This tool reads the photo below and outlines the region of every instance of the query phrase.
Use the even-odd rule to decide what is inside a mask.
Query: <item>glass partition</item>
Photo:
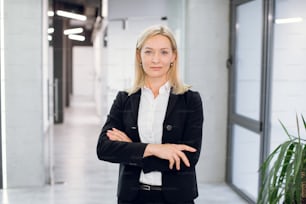
[[[234,185],[238,188],[244,193],[253,199],[257,199],[258,187],[258,175],[260,152],[260,135],[259,135],[240,126],[236,125],[233,128],[233,174],[232,180]]]
[[[276,0],[274,27],[273,60],[272,88],[271,123],[271,151],[279,144],[287,138],[279,122],[279,120],[283,122],[290,132],[297,135],[295,118],[297,114],[303,114],[306,118],[306,93],[305,89],[306,85],[306,0],[294,0],[280,1]]]
[[[262,38],[262,2],[258,0],[240,5],[237,9],[236,30],[236,56],[234,61],[236,72],[236,102],[235,107],[236,113],[259,121],[260,111],[260,103],[261,73],[261,60]]]

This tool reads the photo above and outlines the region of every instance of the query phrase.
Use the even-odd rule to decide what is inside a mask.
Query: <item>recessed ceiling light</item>
[[[302,22],[303,20],[303,18],[299,17],[295,17],[297,18],[287,18],[279,19],[275,19],[275,23],[278,24],[282,24],[295,23]]]
[[[71,34],[72,35],[68,35],[68,38],[72,40],[83,41],[85,41],[85,37],[81,35],[77,35]]]
[[[87,17],[84,15],[74,13],[60,10],[57,10],[56,13],[59,16],[70,18],[82,21],[86,21]]]
[[[54,17],[54,12],[52,11],[48,11],[48,16],[52,17],[53,15]]]
[[[82,28],[74,28],[72,29],[68,29],[64,30],[64,35],[74,34],[78,34],[83,32],[85,30]]]
[[[50,34],[54,33],[54,28],[48,28],[48,34]]]

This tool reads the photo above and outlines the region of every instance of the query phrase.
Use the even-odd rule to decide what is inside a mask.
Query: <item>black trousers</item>
[[[194,201],[184,202],[177,203],[177,202],[174,203],[165,201],[164,197],[163,199],[162,191],[154,190],[149,190],[151,191],[145,190],[139,190],[139,192],[137,198],[133,201],[124,201],[118,200],[118,204],[194,204]]]

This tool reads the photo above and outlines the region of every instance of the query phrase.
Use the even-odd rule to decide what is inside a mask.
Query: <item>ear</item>
[[[142,61],[141,58],[140,50],[138,48],[136,51],[136,56],[138,61],[141,62]]]
[[[176,60],[176,56],[177,58],[176,52],[174,52],[172,58],[171,59],[171,63],[174,63]]]

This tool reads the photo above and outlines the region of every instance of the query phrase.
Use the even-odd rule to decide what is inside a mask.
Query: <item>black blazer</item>
[[[115,163],[120,163],[117,195],[119,199],[130,201],[134,199],[137,195],[139,187],[139,180],[141,169],[146,173],[153,171],[160,171],[162,174],[162,191],[165,199],[174,202],[190,201],[197,197],[198,193],[195,169],[195,166],[198,161],[200,153],[202,141],[203,111],[201,98],[199,93],[190,90],[182,94],[177,94],[170,93],[167,110],[163,124],[163,130],[162,143],[185,144],[193,147],[197,149],[196,153],[185,152],[190,162],[190,167],[185,166],[181,161],[181,170],[169,169],[169,164],[168,160],[160,159],[154,156],[143,158],[144,151],[147,144],[141,143],[138,130],[137,123],[138,113],[141,91],[141,90],[129,96],[127,92],[119,92],[113,103],[109,114],[100,134],[97,146],[97,155],[99,159]],[[110,141],[106,135],[106,131],[114,127],[124,132],[133,141],[132,143],[116,141]]]

